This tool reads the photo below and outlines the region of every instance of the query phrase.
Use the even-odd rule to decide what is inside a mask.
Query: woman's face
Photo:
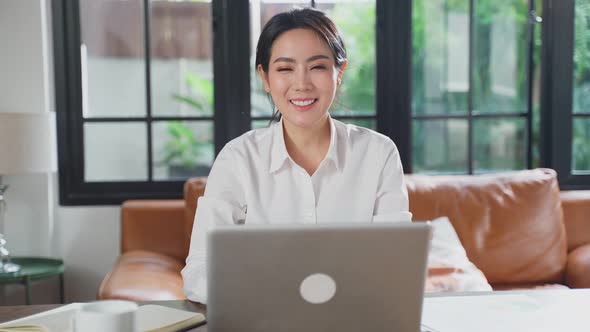
[[[321,125],[327,117],[328,111],[332,103],[346,63],[338,70],[335,65],[335,61],[329,46],[314,31],[306,29],[294,29],[283,33],[273,42],[267,74],[259,64],[258,71],[264,83],[265,90],[270,93],[275,104],[282,115],[286,125],[292,125],[303,128],[314,128]]]

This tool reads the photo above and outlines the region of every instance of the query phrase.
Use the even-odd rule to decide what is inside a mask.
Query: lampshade
[[[56,170],[55,142],[55,112],[22,113],[0,112],[0,176],[9,175],[49,172]]]

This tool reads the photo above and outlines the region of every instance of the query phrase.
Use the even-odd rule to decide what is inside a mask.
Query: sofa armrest
[[[562,191],[560,195],[564,216],[568,245],[568,252],[580,246],[590,243],[590,219],[587,217],[590,216],[590,190],[576,190],[574,191]]]
[[[103,280],[101,284],[96,298],[100,300],[111,299],[120,299],[134,301],[142,301],[183,300],[186,298],[184,293],[182,278],[180,272],[184,263],[168,256],[148,251],[129,251],[120,256],[113,269]]]
[[[566,269],[566,285],[572,288],[586,288],[590,287],[590,243],[579,247],[568,254],[568,257]]]
[[[135,250],[145,250],[162,254],[172,257],[182,262],[185,260],[188,250],[188,245],[184,231],[184,200],[130,200],[126,201],[122,204],[121,231],[121,249],[122,253]]]

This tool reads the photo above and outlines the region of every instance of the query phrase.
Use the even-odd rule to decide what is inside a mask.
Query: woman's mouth
[[[296,109],[301,111],[305,111],[311,108],[315,103],[318,99],[316,98],[307,98],[305,99],[293,99],[289,100],[290,102]]]

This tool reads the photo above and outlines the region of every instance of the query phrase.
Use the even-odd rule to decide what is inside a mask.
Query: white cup
[[[76,313],[74,320],[74,331],[77,332],[137,332],[136,313],[138,306],[135,302],[119,300],[107,300],[88,303],[83,305]]]

